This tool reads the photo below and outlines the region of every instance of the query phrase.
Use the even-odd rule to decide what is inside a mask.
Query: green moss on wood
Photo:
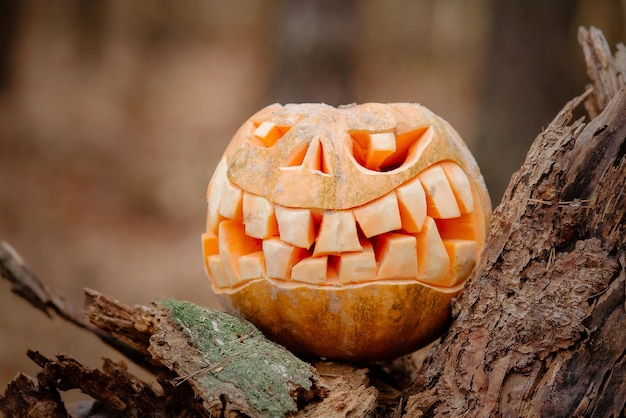
[[[311,388],[313,375],[312,368],[285,349],[268,340],[249,322],[225,313],[200,307],[189,302],[170,300],[164,301],[164,305],[170,312],[172,320],[177,323],[193,345],[199,349],[204,360],[194,377],[206,390],[208,394],[223,391],[224,385],[233,385],[241,390],[251,406],[264,416],[278,417],[297,410],[296,401],[291,397],[288,385],[301,387],[307,390]]]

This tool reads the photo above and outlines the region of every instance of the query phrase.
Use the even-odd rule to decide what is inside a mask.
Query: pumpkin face
[[[322,104],[272,105],[252,116],[235,134],[216,169],[207,192],[208,207],[207,230],[202,236],[205,266],[215,292],[226,309],[251,321],[269,337],[295,352],[343,360],[365,361],[396,357],[414,351],[440,336],[450,319],[450,300],[458,294],[480,255],[491,210],[489,198],[476,163],[457,133],[443,120],[418,104],[366,104],[336,108]]]

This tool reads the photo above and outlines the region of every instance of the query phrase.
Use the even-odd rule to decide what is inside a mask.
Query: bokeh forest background
[[[91,287],[133,306],[172,296],[217,308],[201,259],[200,235],[205,225],[205,190],[217,161],[235,129],[257,109],[274,102],[324,102],[335,105],[357,102],[420,102],[452,123],[463,136],[481,166],[495,207],[513,172],[520,166],[531,142],[567,100],[584,91],[586,80],[583,57],[576,39],[578,25],[594,25],[602,29],[612,46],[625,39],[625,3],[621,0],[250,0],[136,1],[114,0],[0,0],[0,239],[11,242],[35,272],[79,307],[82,303],[82,288]],[[121,358],[93,337],[57,319],[50,320],[10,293],[8,282],[0,281],[0,392],[19,370],[34,375],[38,369],[24,355],[28,347],[49,355],[67,351],[89,366],[98,367],[102,356]]]

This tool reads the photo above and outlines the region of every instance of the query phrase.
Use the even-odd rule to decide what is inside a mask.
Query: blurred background
[[[274,102],[324,102],[334,105],[356,102],[419,102],[449,121],[460,132],[477,158],[496,207],[512,173],[520,167],[530,143],[566,101],[585,90],[586,78],[583,58],[576,39],[578,25],[595,25],[603,31],[612,46],[625,39],[623,0],[435,0],[249,0],[143,1],[105,0],[0,0],[0,239],[10,242],[38,275],[76,306],[82,305],[82,288],[89,286],[132,306],[170,296],[217,308],[201,260],[200,235],[205,225],[205,191],[213,170],[227,142],[240,124],[259,108]],[[50,320],[10,293],[10,285],[0,280],[0,392],[19,370],[34,375],[38,369],[24,355],[30,347],[48,355],[67,351],[89,366],[98,367],[102,356],[121,358],[94,338],[57,319]]]

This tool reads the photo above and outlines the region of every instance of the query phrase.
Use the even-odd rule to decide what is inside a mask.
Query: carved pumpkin
[[[233,137],[216,169],[207,191],[208,209],[207,231],[203,236],[203,251],[206,269],[214,290],[225,309],[251,321],[272,339],[299,353],[346,360],[367,361],[399,356],[415,350],[439,337],[450,319],[450,300],[458,294],[480,254],[491,210],[489,198],[480,171],[464,143],[448,123],[418,104],[368,104],[334,107],[322,104],[269,105],[247,120]]]

